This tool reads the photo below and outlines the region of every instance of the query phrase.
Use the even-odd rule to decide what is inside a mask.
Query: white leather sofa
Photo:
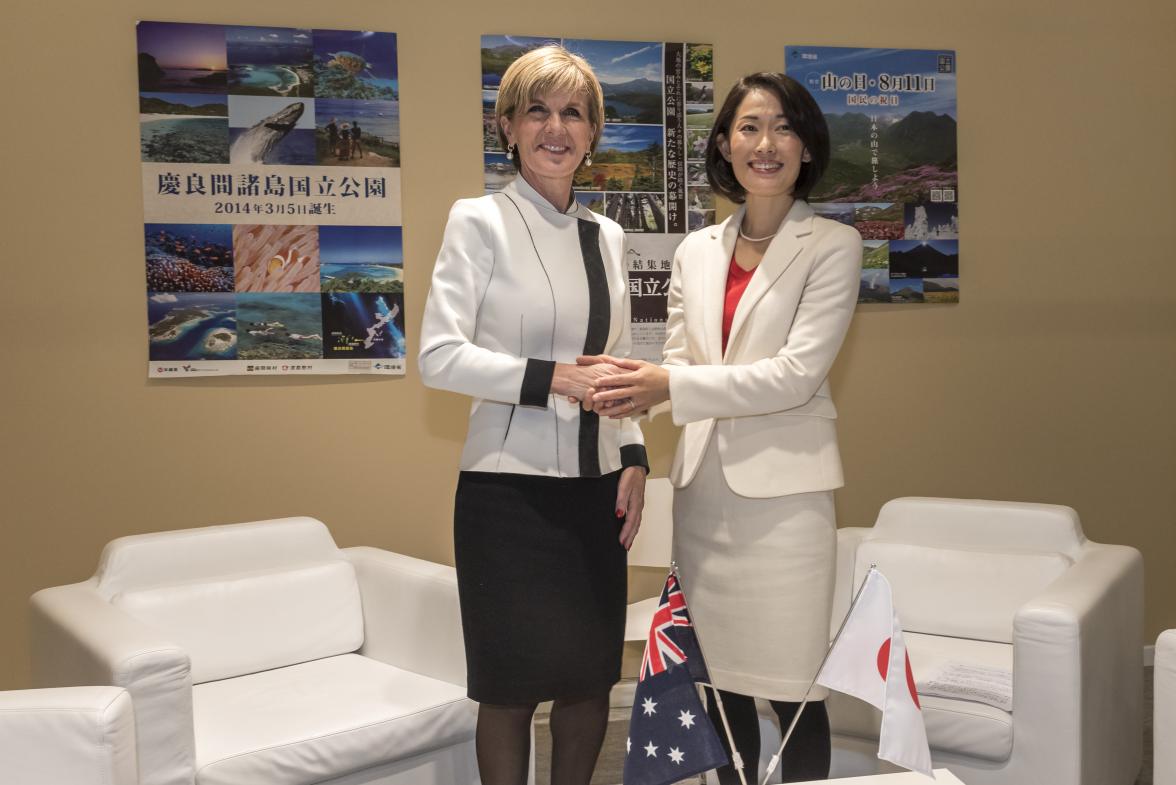
[[[871,564],[875,564],[891,583],[915,677],[947,662],[1012,670],[1012,711],[967,699],[920,696],[935,768],[946,767],[969,785],[1132,785],[1140,769],[1142,749],[1142,659],[1143,573],[1140,553],[1131,547],[1092,543],[1084,537],[1076,511],[1061,505],[905,497],[884,504],[874,527],[840,529],[834,631]],[[834,777],[886,771],[876,759],[879,713],[870,706],[835,692],[828,701],[834,736]]]
[[[39,685],[110,684],[127,689],[134,705],[141,785],[459,785],[478,782],[473,740],[477,706],[465,698],[465,666],[453,568],[368,547],[338,549],[324,525],[308,517],[130,536],[107,544],[94,577],[82,583],[43,590],[32,597],[33,676]]]
[[[1161,633],[1156,642],[1154,651],[1153,696],[1153,752],[1154,756],[1153,785],[1176,785],[1176,740],[1176,628]]]
[[[119,687],[84,687],[0,692],[0,782],[12,785],[138,785],[133,707],[128,693]]]

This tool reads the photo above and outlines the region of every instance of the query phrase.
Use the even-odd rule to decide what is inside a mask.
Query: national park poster
[[[959,196],[957,154],[956,54],[952,50],[931,50],[786,46],[785,51],[786,73],[807,87],[819,103],[829,127],[832,146],[831,164],[809,200],[818,214],[857,227],[864,241],[864,259],[859,294],[859,303],[953,303],[959,301]]]
[[[686,233],[715,223],[714,195],[701,172],[706,141],[714,118],[713,47],[709,44],[642,41],[623,41],[487,34],[481,38],[481,71],[484,183],[487,194],[499,190],[517,174],[496,137],[495,104],[501,79],[508,66],[525,52],[548,43],[560,44],[589,62],[602,85],[605,106],[604,129],[591,166],[579,169],[574,184],[577,200],[591,210],[617,221],[630,236],[627,262],[632,310],[633,357],[660,362],[664,335],[669,272],[674,251]]]
[[[142,21],[137,31],[147,319],[148,373],[153,378],[220,375],[403,374],[405,353],[400,175],[399,94],[396,33]]]

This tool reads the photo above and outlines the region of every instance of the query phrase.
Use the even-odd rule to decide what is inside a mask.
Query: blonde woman
[[[603,129],[603,92],[587,63],[557,46],[545,46],[523,55],[504,73],[496,104],[498,138],[520,174],[497,194],[458,201],[451,210],[425,310],[419,364],[425,384],[473,397],[455,504],[455,554],[466,648],[469,697],[478,702],[477,753],[483,785],[523,785],[527,781],[531,720],[538,702],[552,700],[552,785],[588,785],[607,725],[609,688],[619,679],[626,603],[626,553],[639,528],[647,463],[640,429],[630,422],[600,417],[577,404],[597,378],[619,370],[607,363],[588,368],[575,364],[578,354],[627,354],[630,340],[623,229],[579,204],[572,190],[573,176],[589,162]]]

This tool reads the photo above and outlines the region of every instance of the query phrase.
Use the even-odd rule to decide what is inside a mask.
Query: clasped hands
[[[649,362],[605,355],[579,356],[575,366],[567,365],[557,366],[556,376],[561,378],[569,400],[580,403],[584,410],[615,419],[631,417],[669,399],[669,372],[660,366]]]

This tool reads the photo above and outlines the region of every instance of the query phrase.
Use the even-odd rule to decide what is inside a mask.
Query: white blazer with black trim
[[[690,234],[676,251],[670,287],[664,363],[670,374],[671,408],[674,422],[684,427],[670,474],[674,486],[683,488],[693,480],[713,431],[728,487],[741,496],[763,498],[838,488],[844,483],[835,430],[836,409],[831,399],[827,376],[846,333],[858,296],[862,255],[862,239],[854,228],[816,216],[806,201],[795,202],[752,277],[736,309],[725,356],[721,336],[727,274],[744,211],[743,207],[723,223]]]
[[[597,476],[631,465],[648,466],[640,428],[631,421],[602,418],[549,393],[555,362],[574,363],[577,355],[605,353],[626,356],[630,350],[630,315],[624,257],[624,233],[620,226],[574,202],[565,213],[556,209],[519,176],[499,192],[478,198],[458,200],[452,207],[434,272],[422,322],[419,367],[425,385],[474,396],[461,464],[463,470],[562,476]]]

